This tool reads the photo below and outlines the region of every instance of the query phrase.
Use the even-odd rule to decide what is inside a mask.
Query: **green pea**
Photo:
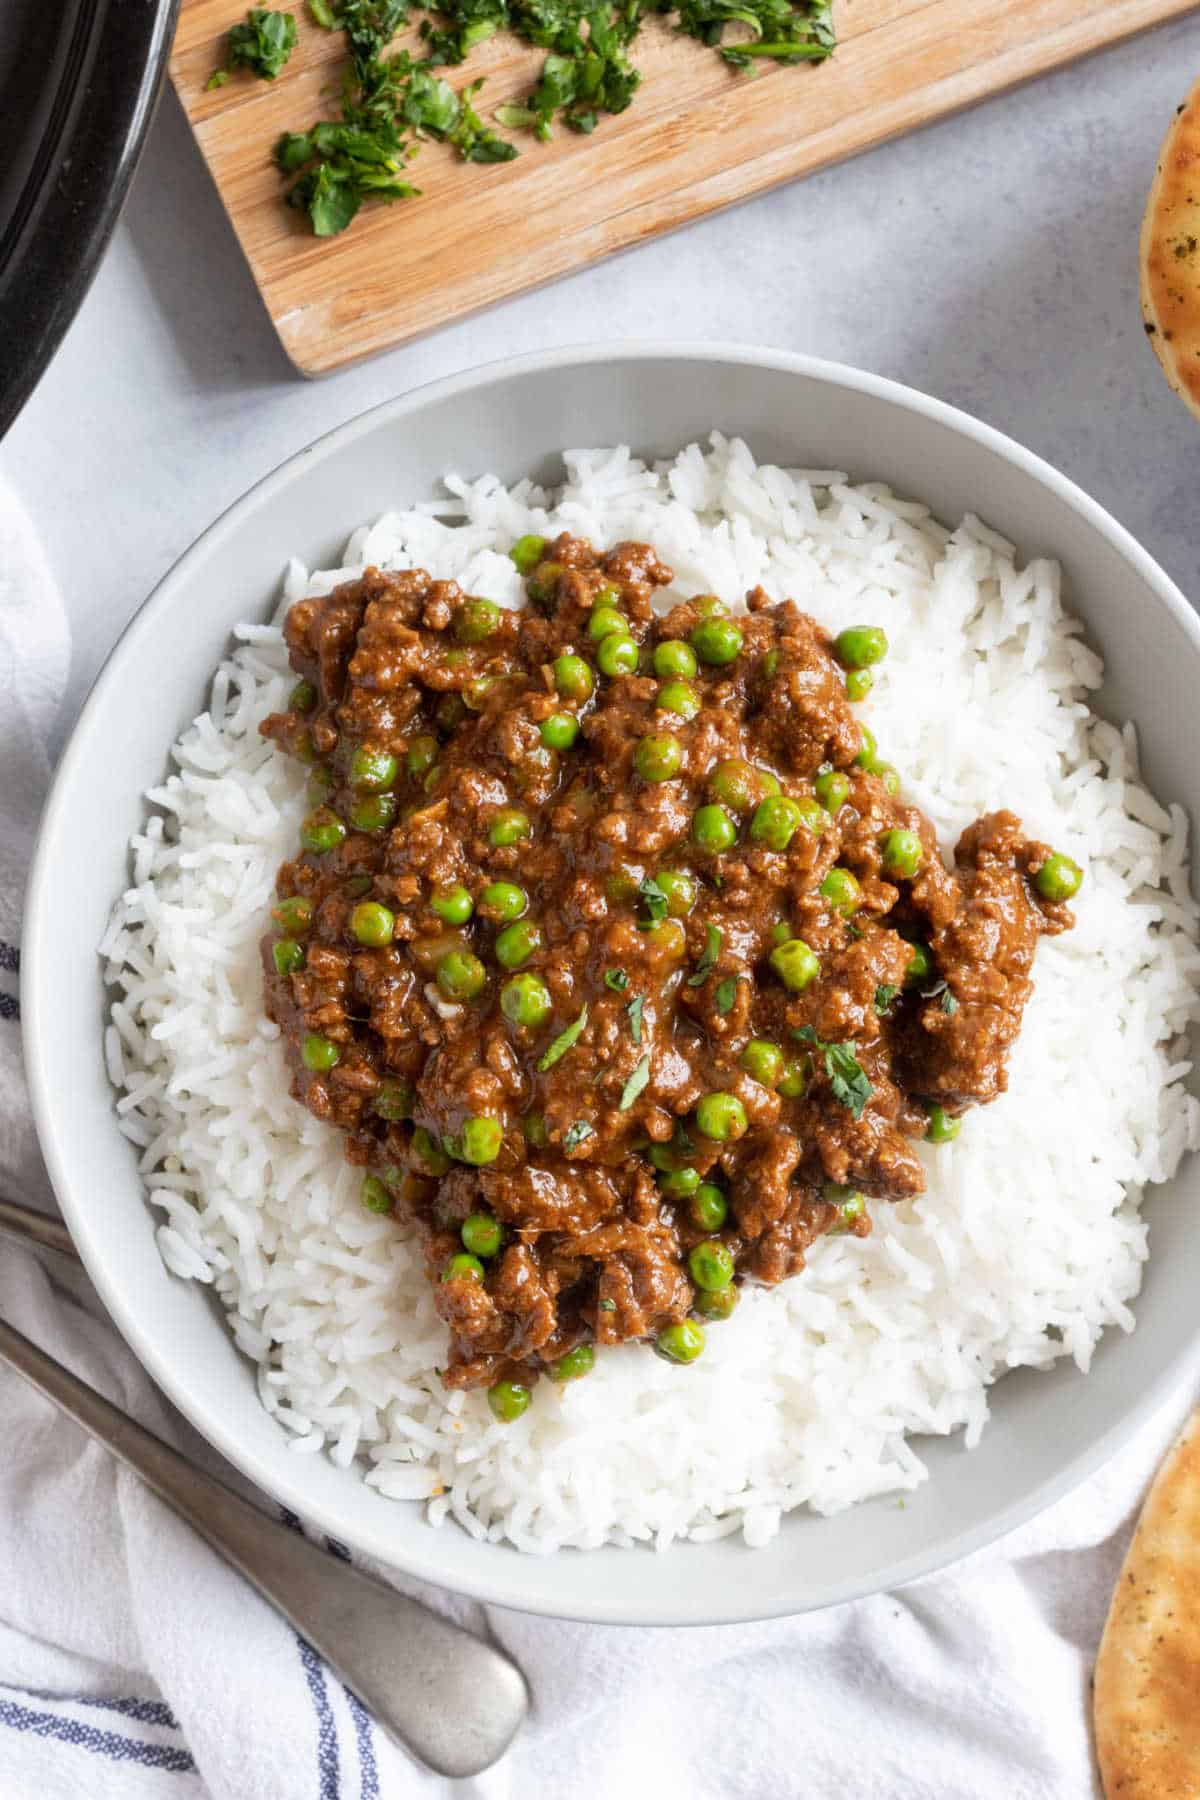
[[[1075,861],[1062,853],[1053,852],[1034,876],[1034,884],[1039,894],[1045,899],[1052,902],[1064,902],[1074,897],[1079,890],[1083,879],[1083,870]]]
[[[500,1120],[491,1116],[470,1116],[464,1123],[459,1137],[457,1154],[459,1159],[473,1166],[483,1166],[494,1162],[499,1154],[503,1141],[503,1126]]]
[[[528,908],[528,896],[525,890],[517,884],[506,881],[496,881],[485,887],[479,899],[479,909],[482,914],[495,922],[504,923],[520,918]]]
[[[547,717],[540,725],[539,732],[542,744],[551,749],[565,750],[573,746],[579,736],[580,728],[579,721],[573,714],[566,712],[555,712]]]
[[[661,1193],[666,1197],[672,1199],[684,1199],[694,1194],[700,1187],[700,1176],[694,1168],[684,1167],[663,1174],[660,1178],[659,1185]]]
[[[875,758],[877,753],[877,741],[874,735],[865,725],[859,728],[861,733],[861,746],[855,761],[859,766],[868,767]]]
[[[864,1195],[848,1186],[828,1181],[823,1184],[822,1195],[827,1202],[837,1206],[840,1216],[830,1229],[831,1235],[836,1235],[849,1229],[865,1210]]]
[[[677,738],[670,734],[653,734],[642,737],[635,750],[634,761],[638,775],[645,781],[657,783],[671,778],[677,774],[683,762],[683,746]]]
[[[933,974],[934,967],[932,955],[928,947],[922,942],[913,942],[910,946],[910,959],[906,967],[905,980],[907,984],[914,985],[927,979]]]
[[[300,734],[292,747],[293,754],[303,763],[311,765],[319,762],[319,756],[311,732],[306,730]]]
[[[670,917],[681,918],[687,916],[694,907],[697,896],[697,884],[691,875],[683,871],[667,869],[658,872],[655,878],[667,900],[667,910]]]
[[[450,1257],[442,1271],[441,1279],[443,1283],[464,1279],[483,1281],[485,1273],[482,1262],[475,1256],[463,1251]]]
[[[694,718],[700,710],[701,700],[694,687],[687,680],[672,680],[667,682],[658,690],[655,703],[658,709],[672,712],[686,720]]]
[[[386,1121],[397,1122],[411,1118],[415,1095],[412,1086],[403,1080],[383,1079],[371,1105],[375,1113]]]
[[[506,927],[496,937],[494,951],[497,961],[507,969],[520,968],[543,944],[543,935],[539,926],[532,920],[522,919]]]
[[[778,671],[780,662],[780,654],[778,649],[772,649],[763,657],[761,665],[763,675],[768,681],[773,680]]]
[[[886,792],[893,797],[900,792],[901,782],[899,771],[892,765],[877,759],[873,759],[866,771],[882,781]]]
[[[792,938],[774,948],[769,959],[770,965],[788,990],[794,992],[804,991],[820,974],[820,961],[809,945],[799,938]]]
[[[690,634],[690,644],[701,661],[711,666],[724,666],[733,662],[741,652],[744,640],[742,632],[731,620],[714,615],[702,620]]]
[[[610,678],[635,673],[638,667],[640,654],[638,645],[633,637],[613,631],[604,637],[597,646],[596,655],[597,664],[602,674]]]
[[[681,1166],[675,1151],[670,1145],[658,1143],[652,1143],[646,1152],[647,1158],[656,1170],[662,1172],[667,1172],[675,1170]]]
[[[557,1382],[566,1382],[586,1376],[594,1367],[595,1353],[592,1344],[584,1342],[576,1346],[554,1362],[548,1367],[551,1378]]]
[[[728,1206],[724,1193],[716,1184],[706,1182],[700,1185],[691,1198],[688,1209],[690,1217],[698,1229],[711,1233],[720,1230],[727,1218]]]
[[[503,986],[501,993],[501,1009],[505,1017],[516,1026],[534,1028],[544,1023],[552,1012],[552,1000],[549,989],[538,975],[531,973],[517,974]]]
[[[698,1290],[693,1302],[694,1310],[707,1320],[713,1322],[719,1322],[729,1318],[739,1303],[740,1295],[738,1287],[732,1283],[714,1291]]]
[[[695,596],[691,603],[700,618],[705,619],[713,617],[723,616],[728,610],[725,604],[716,594],[706,593]]]
[[[361,1192],[361,1202],[366,1209],[374,1213],[383,1214],[391,1212],[393,1204],[393,1197],[384,1182],[375,1176],[369,1176],[364,1180]]]
[[[303,848],[318,855],[334,850],[345,840],[347,833],[346,825],[331,809],[322,807],[305,817],[300,826],[300,837]]]
[[[502,808],[495,815],[491,823],[488,834],[490,844],[494,847],[505,847],[516,843],[530,835],[531,825],[528,816],[522,811],[512,808]]]
[[[610,605],[596,606],[589,617],[588,626],[589,638],[598,643],[611,634],[618,633],[628,636],[628,620],[618,611]]]
[[[398,803],[395,795],[389,791],[357,799],[352,805],[349,814],[350,822],[355,830],[367,833],[377,833],[393,825],[398,809]]]
[[[802,821],[801,807],[797,801],[785,795],[775,795],[762,800],[755,811],[750,826],[750,839],[773,850],[782,851],[786,849]]]
[[[464,925],[473,915],[474,905],[468,890],[459,883],[435,888],[430,900],[430,905],[435,914],[449,925]]]
[[[514,1422],[527,1410],[531,1402],[531,1393],[528,1387],[516,1381],[503,1380],[494,1384],[488,1391],[487,1397],[489,1408],[498,1421],[505,1423]]]
[[[833,910],[847,916],[853,914],[859,907],[862,897],[860,884],[851,871],[838,865],[829,870],[820,885],[820,892]]]
[[[682,925],[677,919],[669,917],[649,927],[645,941],[674,958],[682,957],[686,951],[687,944],[686,933]]]
[[[369,893],[373,884],[371,875],[362,873],[351,877],[344,883],[344,891],[347,898],[358,900]]]
[[[501,608],[489,599],[471,596],[467,598],[458,610],[454,623],[454,636],[460,644],[471,645],[483,642],[495,632],[500,622]]]
[[[762,798],[762,784],[757,770],[742,758],[731,758],[718,763],[708,777],[709,790],[715,800],[736,812],[745,812],[755,807]]]
[[[715,1239],[709,1239],[694,1247],[689,1256],[689,1272],[695,1285],[704,1291],[717,1291],[731,1284],[734,1274],[734,1262],[732,1254],[726,1245]]]
[[[314,911],[313,901],[305,896],[293,896],[280,901],[272,910],[272,916],[289,936],[304,933],[310,928]]]
[[[818,775],[814,783],[815,796],[819,804],[831,815],[836,814],[848,798],[850,790],[850,780],[841,770],[828,770]]]
[[[450,1167],[450,1159],[425,1128],[417,1127],[413,1133],[411,1143],[412,1152],[428,1175],[438,1177],[446,1174]]]
[[[741,1068],[762,1085],[774,1088],[783,1074],[785,1062],[784,1051],[777,1045],[764,1039],[752,1039],[743,1050],[739,1059]]]
[[[302,678],[292,689],[288,699],[288,710],[303,714],[312,711],[317,701],[317,693],[312,684]]]
[[[593,609],[605,608],[618,609],[621,603],[621,594],[618,588],[611,583],[605,583],[592,598],[591,605]]]
[[[435,717],[440,730],[447,735],[451,733],[461,725],[467,714],[467,709],[461,695],[454,692],[447,692],[442,695],[435,708]]]
[[[703,1136],[718,1142],[733,1141],[743,1136],[748,1128],[747,1116],[742,1102],[733,1094],[719,1091],[705,1094],[698,1104],[696,1111],[697,1126]]]
[[[910,879],[915,876],[921,864],[924,852],[919,836],[913,831],[902,829],[892,829],[883,836],[881,843],[881,857],[883,872],[896,879]]]
[[[363,745],[356,750],[351,760],[349,775],[350,784],[357,789],[380,793],[390,788],[398,775],[397,759],[387,751],[376,747]]]
[[[520,537],[514,544],[509,552],[510,558],[520,573],[525,575],[535,568],[542,559],[546,548],[546,539],[536,534],[527,534]]]
[[[545,1148],[549,1142],[549,1136],[543,1114],[532,1112],[522,1117],[521,1128],[528,1145],[533,1148]]]
[[[770,936],[772,943],[779,944],[787,942],[792,937],[792,928],[785,920],[779,920],[772,926]]]
[[[303,1040],[301,1050],[302,1060],[306,1068],[315,1073],[327,1072],[336,1066],[340,1059],[341,1052],[337,1044],[317,1033],[307,1033]]]
[[[362,901],[354,908],[350,916],[350,931],[358,943],[371,947],[380,947],[391,943],[395,924],[393,912],[378,902]]]
[[[777,1091],[782,1098],[789,1099],[802,1098],[807,1086],[808,1063],[806,1058],[789,1058],[786,1063],[782,1074],[777,1084]]]
[[[437,740],[431,735],[421,734],[410,742],[406,755],[406,768],[409,775],[415,778],[427,774],[436,761],[438,752]]]
[[[558,584],[565,571],[562,564],[551,559],[543,559],[526,578],[527,591],[530,597],[537,605],[548,608],[554,598]]]
[[[703,1329],[691,1319],[668,1325],[657,1336],[655,1346],[657,1353],[667,1359],[680,1364],[689,1364],[697,1359],[703,1351],[705,1342]]]
[[[275,969],[280,977],[286,977],[302,968],[305,960],[304,947],[296,940],[282,937],[272,945],[272,957]]]
[[[314,769],[309,777],[306,788],[307,799],[311,807],[318,808],[326,802],[336,783],[333,771],[326,765]]]
[[[562,697],[582,702],[590,697],[594,688],[594,677],[590,666],[582,657],[572,654],[564,654],[556,658],[552,666],[557,690]]]
[[[483,709],[488,695],[497,684],[498,678],[486,675],[471,679],[463,691],[464,702],[471,711],[478,712]]]
[[[755,771],[764,796],[771,797],[778,796],[781,792],[781,785],[777,777],[769,770],[759,767]]]
[[[462,1224],[460,1235],[465,1249],[479,1258],[492,1258],[501,1246],[503,1232],[499,1221],[490,1214],[470,1214]]]
[[[930,1103],[928,1107],[928,1124],[926,1136],[929,1142],[936,1144],[947,1143],[957,1138],[961,1129],[961,1119],[949,1114],[939,1105]]]
[[[696,674],[698,666],[695,652],[686,642],[676,639],[661,641],[655,648],[653,654],[653,673],[664,679],[678,677],[690,678]]]
[[[457,950],[450,952],[438,962],[436,970],[436,984],[444,996],[451,1001],[462,1002],[475,998],[484,988],[486,981],[486,971],[480,959],[468,950]]]
[[[888,640],[882,628],[874,626],[857,626],[846,628],[838,634],[835,644],[837,658],[845,668],[853,670],[866,669],[883,660],[888,651]]]
[[[854,703],[863,701],[874,686],[874,676],[869,669],[853,669],[847,673],[845,683],[847,698]]]
[[[692,837],[699,848],[710,853],[719,853],[729,849],[737,840],[737,827],[727,811],[718,804],[710,804],[700,807],[692,818]]]

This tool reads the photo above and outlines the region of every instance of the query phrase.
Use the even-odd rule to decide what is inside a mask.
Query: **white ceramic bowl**
[[[560,446],[624,442],[662,454],[715,428],[745,436],[759,456],[795,466],[842,467],[926,500],[949,522],[974,509],[1023,548],[1061,558],[1075,607],[1110,669],[1101,710],[1138,721],[1150,784],[1200,818],[1200,625],[1169,578],[1103,510],[1046,464],[966,415],[874,376],[782,353],[706,345],[673,350],[649,345],[552,352],[472,372],[379,407],[299,454],[240,500],[177,564],[119,641],[78,722],[48,802],[28,896],[21,987],[28,1071],[41,1142],[59,1200],[100,1296],[143,1365],[199,1430],[263,1489],[341,1540],[396,1567],[489,1601],[555,1615],[634,1624],[715,1622],[789,1614],[902,1584],[984,1544],[1055,1499],[1103,1461],[1195,1354],[1200,1258],[1196,1163],[1148,1200],[1152,1248],[1132,1337],[1110,1331],[1086,1380],[1070,1365],[1009,1376],[993,1390],[993,1418],[978,1450],[964,1455],[960,1439],[927,1442],[930,1479],[902,1508],[886,1498],[832,1518],[793,1515],[769,1548],[751,1552],[737,1539],[655,1553],[609,1550],[536,1559],[426,1525],[419,1507],[387,1500],[323,1458],[291,1454],[286,1435],[259,1407],[251,1365],[237,1352],[209,1292],[170,1276],[160,1261],[129,1144],[118,1133],[101,1053],[104,999],[96,950],[113,899],[128,880],[126,845],[142,814],[141,792],[163,776],[170,742],[206,702],[207,683],[235,621],[265,615],[277,599],[282,561],[293,552],[317,566],[333,564],[350,528],[398,503],[427,498],[445,469],[555,478]]]

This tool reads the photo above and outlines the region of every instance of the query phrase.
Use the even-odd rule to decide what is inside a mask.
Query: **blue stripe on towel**
[[[46,1738],[51,1738],[116,1762],[129,1762],[176,1772],[195,1772],[196,1764],[186,1749],[150,1744],[80,1722],[23,1706],[13,1701],[0,1699],[0,1726]]]
[[[325,1683],[323,1665],[316,1651],[298,1634],[296,1640],[316,1714],[318,1729],[318,1761],[320,1784],[320,1800],[338,1800],[340,1787],[339,1751],[336,1724]]]
[[[178,1731],[182,1728],[171,1710],[164,1702],[134,1697],[105,1697],[76,1694],[63,1694],[0,1683],[10,1693],[17,1693],[27,1698],[67,1705],[93,1708],[116,1712],[128,1717],[169,1730]]]
[[[361,1778],[361,1800],[377,1800],[380,1793],[378,1772],[373,1743],[373,1720],[352,1690],[343,1687],[347,1703],[354,1723]]]
[[[20,955],[19,948],[0,940],[0,970],[18,974],[20,965]]]
[[[0,993],[0,1021],[20,1021],[20,1008],[17,999],[6,993]]]

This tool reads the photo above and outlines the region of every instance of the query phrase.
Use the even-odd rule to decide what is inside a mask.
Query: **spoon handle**
[[[315,1547],[300,1534],[272,1520],[145,1429],[9,1325],[0,1320],[0,1358],[130,1468],[230,1563],[313,1645],[394,1738],[427,1766],[450,1777],[468,1777],[489,1768],[507,1749],[524,1719],[529,1699],[523,1676],[506,1656],[422,1606]]]

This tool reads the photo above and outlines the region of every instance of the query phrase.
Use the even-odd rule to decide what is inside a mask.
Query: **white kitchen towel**
[[[1144,1487],[1191,1398],[1177,1393],[1102,1474],[1019,1533],[950,1573],[906,1590],[786,1623],[677,1632],[591,1628],[532,1619],[406,1586],[507,1647],[527,1672],[535,1699],[531,1719],[515,1750],[488,1776],[455,1786],[423,1773],[388,1742],[311,1650],[136,1481],[14,1377],[0,1370],[0,1800],[394,1800],[452,1794],[482,1800],[588,1795],[588,1800],[792,1800],[1085,1800],[1096,1793],[1088,1730],[1089,1670],[1114,1579]],[[51,1205],[33,1142],[20,1073],[16,994],[21,884],[46,775],[45,745],[67,660],[63,607],[24,514],[0,488],[0,1194]],[[80,1282],[8,1247],[0,1255],[0,1313],[157,1432],[214,1467],[212,1455],[163,1402]],[[681,1583],[690,1579],[686,1551],[674,1551]]]

